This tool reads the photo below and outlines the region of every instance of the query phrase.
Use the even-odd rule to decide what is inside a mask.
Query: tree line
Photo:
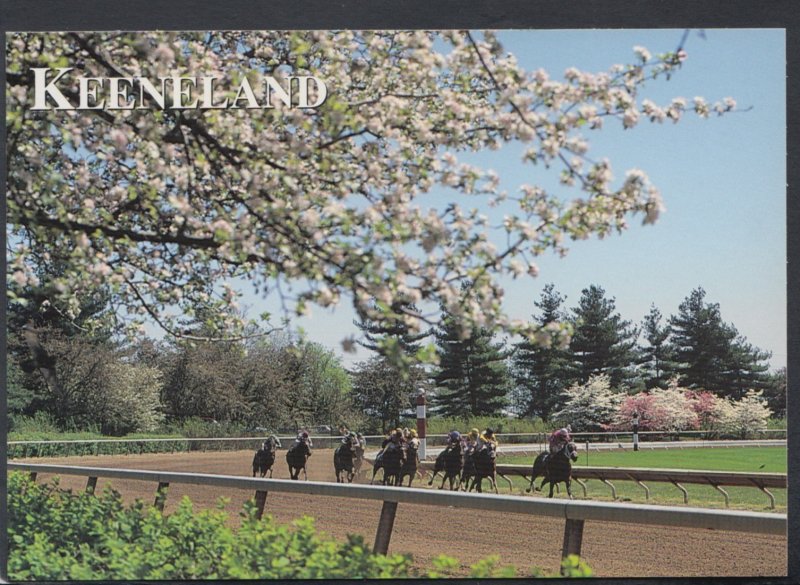
[[[785,371],[770,372],[766,362],[770,354],[752,346],[731,324],[722,321],[719,305],[707,301],[704,289],[693,290],[668,319],[654,306],[638,327],[620,316],[613,300],[596,284],[584,289],[577,305],[567,309],[564,296],[550,283],[536,302],[532,322],[543,329],[544,341],[506,343],[479,326],[465,334],[454,315],[445,313],[439,325],[427,331],[412,330],[402,318],[387,322],[365,319],[355,322],[363,334],[359,343],[374,354],[348,371],[331,349],[281,331],[261,336],[257,330],[239,341],[192,341],[203,336],[208,323],[200,306],[187,322],[187,339],[120,341],[111,327],[90,327],[83,324],[108,322],[97,315],[114,312],[102,288],[83,298],[77,319],[67,320],[58,311],[34,300],[9,305],[8,404],[11,419],[44,413],[59,429],[94,429],[112,435],[151,431],[194,417],[232,423],[242,427],[295,428],[327,425],[382,431],[413,415],[414,399],[420,388],[428,390],[431,415],[460,418],[499,415],[548,420],[563,406],[566,389],[596,376],[605,375],[614,391],[628,394],[667,386],[672,381],[685,388],[709,391],[721,397],[740,399],[751,389],[763,391],[773,413],[785,413]],[[572,334],[568,342],[554,343],[546,330],[567,327]],[[397,300],[391,310],[399,316],[415,307]],[[439,358],[436,367],[424,365],[431,351]]]
[[[576,306],[567,309],[566,298],[549,283],[534,303],[537,311],[530,319],[542,332],[542,339],[505,343],[487,329],[475,327],[466,337],[457,326],[457,317],[445,314],[440,325],[427,332],[434,342],[439,364],[426,377],[432,412],[445,416],[464,418],[502,413],[524,417],[537,417],[547,422],[563,405],[566,390],[575,384],[586,384],[592,377],[606,376],[613,391],[630,394],[657,388],[666,389],[671,381],[687,389],[708,391],[722,398],[743,399],[749,390],[762,390],[771,410],[779,416],[785,414],[786,369],[771,373],[767,361],[772,355],[752,345],[732,324],[723,321],[719,304],[707,301],[703,288],[694,289],[679,306],[677,312],[666,319],[654,304],[640,325],[624,319],[616,309],[615,300],[601,287],[593,284],[584,289]],[[389,420],[399,417],[398,406],[414,391],[414,382],[426,376],[418,370],[405,381],[389,368],[389,359],[378,357],[357,365],[353,392],[374,409],[373,414]],[[419,352],[422,335],[405,332],[400,328],[382,333],[399,341],[378,346],[373,335],[370,342],[373,349],[405,352],[409,357]],[[567,326],[572,335],[561,343],[553,342],[549,331]],[[375,325],[361,322],[359,327],[373,334],[378,330]],[[371,395],[380,387],[380,401]]]

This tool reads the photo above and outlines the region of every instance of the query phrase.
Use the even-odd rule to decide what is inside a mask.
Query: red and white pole
[[[421,388],[416,399],[417,423],[417,431],[420,444],[418,454],[420,460],[424,460],[426,456],[426,403],[425,390]]]

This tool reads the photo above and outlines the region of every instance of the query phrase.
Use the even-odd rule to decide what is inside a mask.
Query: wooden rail
[[[387,554],[398,504],[432,505],[561,518],[565,519],[565,528],[562,555],[580,554],[584,521],[616,522],[784,535],[787,528],[787,514],[736,512],[695,508],[546,499],[492,494],[479,494],[410,488],[253,478],[234,476],[124,469],[117,469],[8,462],[8,470],[27,472],[35,479],[38,474],[47,473],[88,477],[93,490],[99,477],[156,482],[156,506],[163,506],[170,483],[192,484],[253,491],[261,513],[269,492],[293,493],[309,496],[327,496],[382,501],[383,505],[374,543],[373,552]]]

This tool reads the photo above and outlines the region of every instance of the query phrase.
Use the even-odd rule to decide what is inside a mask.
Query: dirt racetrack
[[[784,576],[787,569],[787,537],[744,533],[612,523],[587,522],[584,529],[582,555],[599,577],[716,576]],[[430,558],[444,553],[461,561],[457,576],[467,576],[471,564],[490,555],[499,555],[502,565],[514,565],[524,574],[532,567],[558,571],[565,521],[550,518],[401,504],[398,509],[389,551],[411,553],[417,566],[431,567]],[[349,533],[362,534],[369,545],[373,542],[381,508],[381,503],[328,497],[310,497],[269,493],[265,511],[281,522],[289,522],[305,514],[315,517],[317,527],[338,539]],[[250,476],[253,452],[237,451],[30,459],[25,462]],[[232,524],[237,523],[242,503],[254,495],[250,492],[231,489],[222,494],[219,488],[173,484],[169,489],[165,512],[171,512],[183,495],[188,495],[197,509],[213,507],[221,496],[231,499],[226,509]],[[110,482],[128,502],[136,498],[153,502],[156,485],[144,482],[101,479],[98,483],[98,489]],[[308,467],[310,480],[335,481],[331,450],[315,450]],[[274,477],[289,479],[284,451],[279,451]],[[61,486],[83,491],[86,478],[63,476]],[[41,473],[40,479],[47,480],[51,476]]]

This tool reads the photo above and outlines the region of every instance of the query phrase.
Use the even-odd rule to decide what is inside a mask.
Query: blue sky
[[[567,297],[567,307],[576,306],[582,289],[592,284],[603,286],[624,318],[639,324],[653,302],[666,317],[677,312],[678,305],[696,286],[705,288],[708,302],[720,303],[723,319],[734,324],[751,343],[774,354],[770,363],[775,368],[786,366],[785,34],[781,29],[705,29],[703,38],[693,30],[685,46],[689,59],[670,81],[648,82],[642,95],[666,106],[673,97],[705,97],[710,103],[731,96],[744,111],[704,120],[689,114],[678,124],[643,122],[633,130],[623,131],[620,124],[608,119],[603,131],[586,131],[592,159],[610,158],[616,180],[631,168],[642,168],[661,191],[667,210],[656,225],[643,227],[636,218],[622,235],[573,243],[567,258],[541,257],[539,278],[505,282],[507,308],[513,317],[529,318],[544,285],[551,282]],[[599,73],[614,64],[633,61],[632,46],[645,45],[653,54],[676,49],[683,30],[625,30],[502,31],[498,35],[506,50],[516,55],[521,65],[528,69],[544,68],[558,80],[568,66]],[[314,307],[312,317],[296,320],[310,338],[336,350],[347,367],[368,357],[368,353],[342,354],[339,343],[345,335],[358,333],[346,301],[333,312]],[[498,152],[482,154],[464,159],[498,171],[504,188],[513,193],[519,184],[539,182],[551,187],[558,175],[546,176],[534,167],[520,163],[521,150],[512,145]],[[254,315],[265,309],[279,312],[276,303],[247,294],[244,301]]]

